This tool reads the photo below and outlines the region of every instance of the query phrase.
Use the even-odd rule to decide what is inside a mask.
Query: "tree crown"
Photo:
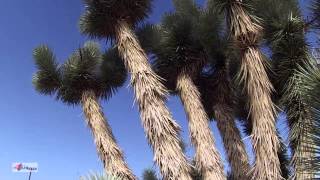
[[[98,44],[91,42],[87,42],[82,49],[80,48],[70,56],[66,62],[58,68],[57,64],[53,58],[54,56],[52,52],[49,48],[41,46],[35,50],[36,57],[35,55],[36,64],[41,64],[41,66],[37,65],[39,69],[35,76],[34,81],[35,86],[38,91],[43,94],[52,94],[56,93],[58,99],[67,104],[76,104],[80,103],[82,95],[85,91],[94,91],[98,98],[109,98],[116,90],[119,87],[123,84],[126,78],[126,71],[123,62],[119,58],[115,49],[110,49],[104,54],[101,53]],[[49,58],[51,63],[47,63]],[[57,72],[56,74],[52,72]]]
[[[80,19],[80,28],[81,32],[90,36],[94,38],[113,38],[115,35],[115,31],[117,24],[121,21],[128,23],[130,25],[134,25],[141,21],[146,17],[147,17],[151,10],[151,0],[85,0],[86,7],[85,12]]]
[[[166,80],[166,86],[173,91],[175,90],[176,79],[179,73],[186,68],[196,65],[201,61],[208,59],[208,54],[216,56],[219,45],[221,45],[220,41],[221,19],[214,11],[206,10],[201,9],[193,0],[182,0],[180,1],[174,1],[175,12],[166,13],[163,17],[161,23],[157,25],[146,25],[139,29],[137,33],[142,45],[148,52],[152,54],[153,60],[153,67],[158,74]]]

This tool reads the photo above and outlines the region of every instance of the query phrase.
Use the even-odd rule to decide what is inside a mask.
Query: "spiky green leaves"
[[[78,104],[81,100],[82,94],[87,91],[93,91],[97,97],[104,98],[109,98],[117,88],[123,84],[127,75],[122,61],[117,54],[116,49],[111,49],[104,54],[100,53],[100,48],[98,44],[91,42],[87,42],[82,49],[80,48],[70,56],[66,62],[58,70],[58,64],[55,62],[53,53],[47,47],[41,46],[35,50],[35,59],[39,70],[34,77],[34,83],[37,90],[44,94],[52,94],[57,91],[57,98],[68,104]]]
[[[33,58],[34,56],[35,63],[38,69],[38,72],[34,75],[33,79],[33,83],[35,87],[36,90],[42,94],[49,95],[51,95],[56,92],[56,90],[60,87],[61,83],[61,76],[59,68],[54,55],[52,51],[46,46],[42,45],[35,49],[33,53]]]
[[[156,60],[154,64],[154,69],[159,75],[167,80],[168,89],[175,90],[175,82],[179,72],[185,67],[193,63],[201,61],[198,59],[202,57],[198,56],[203,52],[203,47],[200,43],[199,38],[197,35],[195,26],[196,26],[198,19],[197,15],[196,17],[189,18],[178,13],[172,14],[167,14],[163,19],[161,26],[161,39],[158,48],[153,51],[156,56]]]
[[[119,180],[121,179],[110,175],[105,175],[91,172],[89,175],[83,176],[80,177],[80,180]]]
[[[310,158],[305,158],[301,160],[304,165],[304,172],[312,172],[319,176],[320,166],[319,162],[320,156],[319,157],[320,147],[320,130],[319,132],[320,124],[320,113],[319,109],[320,105],[320,98],[319,94],[320,84],[320,69],[314,64],[310,64],[304,67],[299,67],[297,71],[297,79],[300,79],[300,86],[294,89],[294,93],[301,94],[302,98],[306,102],[311,106],[310,111],[312,114],[311,120],[308,125],[308,120],[304,126],[309,130],[305,132],[306,139],[305,140],[305,145],[301,147],[306,153],[313,154]]]
[[[302,90],[309,86],[304,83],[304,77],[299,74],[308,74],[308,67],[312,65],[313,61],[310,57],[308,50],[308,46],[305,40],[305,24],[301,18],[302,17],[297,17],[291,16],[283,26],[281,30],[276,33],[271,41],[273,53],[272,57],[274,66],[274,70],[276,74],[276,89],[280,96],[280,104],[285,110],[287,114],[288,122],[290,129],[290,143],[292,150],[292,164],[294,168],[293,175],[298,179],[310,179],[313,175],[314,172],[307,163],[315,156],[315,153],[310,151],[313,146],[311,135],[314,132],[313,127],[315,123],[314,115],[311,104],[306,98],[308,95]]]
[[[144,170],[142,177],[144,177],[141,179],[146,180],[158,180],[156,173],[156,171],[152,169],[148,169]]]
[[[58,93],[59,98],[66,103],[75,104],[79,103],[83,92],[90,90],[92,90],[98,95],[102,94],[104,91],[102,84],[102,81],[98,75],[99,66],[102,61],[102,55],[98,45],[93,43],[88,43],[82,48],[81,48],[70,56],[66,63],[63,66],[63,72],[62,85]]]
[[[185,15],[190,17],[194,17],[198,16],[199,12],[199,8],[194,0],[173,0],[173,2],[176,12],[182,15]]]
[[[216,51],[215,48],[220,44],[219,39],[219,33],[221,25],[221,20],[217,13],[210,11],[200,9],[194,0],[176,0],[174,4],[176,11],[174,12],[165,14],[160,24],[158,25],[146,25],[139,29],[137,34],[142,45],[153,58],[154,56],[154,68],[157,73],[166,80],[165,82],[168,89],[174,91],[178,74],[186,67],[195,67],[195,65],[202,67],[203,61],[207,61],[207,54],[212,54],[216,55]]]
[[[80,20],[80,26],[81,32],[95,38],[113,38],[115,34],[115,28],[121,20],[131,25],[134,25],[143,20],[148,15],[151,10],[151,4],[152,0],[85,0],[86,9],[84,14]]]
[[[147,54],[152,54],[155,50],[155,49],[159,48],[159,44],[161,40],[161,30],[160,26],[151,24],[149,23],[145,23],[147,24],[143,24],[136,28],[136,32],[135,32],[143,49],[145,50]]]
[[[111,87],[114,88],[121,87],[125,81],[127,77],[127,72],[124,64],[122,60],[119,56],[118,49],[116,48],[110,48],[107,52],[103,54],[103,61],[101,67],[101,76],[103,83],[103,84],[107,84]]]
[[[277,39],[278,33],[282,33],[281,32],[287,24],[290,17],[299,17],[300,15],[300,11],[298,5],[297,0],[280,0],[282,1],[276,0],[259,0],[255,1],[251,1],[253,2],[253,8],[252,8],[255,15],[262,19],[264,31],[264,37],[267,41],[269,44],[272,41]]]
[[[271,44],[272,44],[273,56],[272,55],[274,70],[277,77],[277,82],[275,83],[275,87],[277,91],[280,95],[284,93],[294,85],[292,84],[288,84],[288,80],[292,77],[299,66],[302,66],[309,61],[308,56],[308,48],[304,37],[304,33],[303,29],[304,25],[303,21],[299,18],[289,18],[287,24],[283,26],[282,30],[277,33],[274,37],[274,39]]]

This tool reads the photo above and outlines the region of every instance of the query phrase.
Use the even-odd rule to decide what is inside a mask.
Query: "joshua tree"
[[[267,63],[263,57],[258,44],[262,34],[262,28],[259,24],[258,20],[250,14],[242,0],[219,0],[213,4],[224,10],[226,16],[227,24],[229,30],[235,47],[240,49],[241,63],[241,67],[238,76],[243,87],[244,93],[248,97],[247,104],[252,122],[252,132],[251,136],[255,153],[255,164],[252,173],[252,179],[259,180],[277,180],[281,179],[280,164],[279,159],[277,155],[280,143],[277,134],[275,124],[275,108],[271,96],[273,89],[272,85],[268,77],[267,70]]]
[[[127,69],[131,74],[131,84],[134,90],[136,101],[139,107],[142,123],[146,133],[148,140],[152,147],[154,152],[154,159],[159,167],[164,179],[177,179],[190,180],[190,166],[179,145],[180,144],[179,133],[180,127],[173,119],[171,114],[165,104],[167,91],[161,82],[161,78],[154,73],[148,61],[147,55],[141,47],[132,29],[135,25],[146,17],[151,8],[151,0],[86,0],[86,13],[81,17],[80,24],[80,28],[83,33],[95,38],[103,38],[115,40],[120,56],[123,58]]]
[[[115,51],[110,51],[103,55],[100,53],[99,46],[94,43],[86,43],[84,48],[80,48],[79,50],[72,54],[66,63],[59,67],[52,51],[46,46],[40,46],[34,50],[34,57],[38,70],[34,77],[33,82],[37,91],[45,95],[56,95],[58,99],[67,104],[72,105],[76,105],[81,104],[88,126],[92,132],[98,153],[104,165],[105,171],[111,175],[126,180],[132,180],[136,179],[126,163],[121,150],[118,146],[114,137],[111,129],[103,113],[99,103],[99,99],[109,98],[115,91],[119,87],[123,84],[126,78],[126,72],[124,66],[118,59]]]
[[[144,47],[154,58],[156,72],[166,80],[166,85],[171,91],[173,95],[179,95],[185,108],[188,118],[191,137],[196,150],[195,162],[197,171],[204,176],[204,179],[212,179],[213,174],[214,179],[225,178],[222,171],[222,163],[218,153],[214,146],[212,135],[207,123],[209,118],[201,102],[200,93],[194,82],[208,59],[213,60],[221,58],[221,52],[224,48],[220,45],[224,44],[220,40],[219,32],[222,28],[222,22],[216,12],[212,9],[201,10],[192,0],[183,0],[179,1],[173,1],[177,12],[165,14],[161,24],[154,26],[150,25],[146,25],[138,30],[138,35]],[[219,113],[218,126],[225,141],[226,149],[233,168],[235,176],[246,179],[249,166],[248,158],[238,129],[234,124],[234,119],[230,118],[229,112],[224,111]],[[212,94],[203,102],[208,101],[212,102],[215,97],[220,97],[227,92],[219,92]],[[205,150],[208,154],[213,154],[203,162],[201,157],[205,157],[203,151]],[[205,172],[210,172],[211,169],[217,169],[211,175]],[[210,90],[217,88],[212,85]],[[209,82],[204,85],[207,85],[213,82]],[[201,91],[204,86],[200,86]],[[222,109],[214,108],[218,111]],[[235,142],[238,146],[233,146]],[[209,148],[204,146],[209,144]],[[225,127],[228,127],[228,133]],[[221,78],[221,82],[225,80]],[[227,141],[231,139],[233,142]]]
[[[236,125],[235,121],[236,117],[235,113],[236,105],[234,102],[236,98],[233,86],[234,83],[231,79],[230,66],[228,62],[231,59],[235,59],[234,55],[228,47],[229,41],[225,34],[221,34],[221,30],[223,29],[221,18],[218,14],[217,9],[211,6],[212,2],[208,1],[207,9],[205,15],[206,15],[201,27],[204,27],[201,33],[203,37],[202,41],[209,57],[208,63],[205,68],[206,70],[202,72],[202,76],[198,79],[199,87],[202,97],[202,101],[210,119],[215,119],[219,130],[223,139],[224,145],[231,168],[230,172],[235,179],[248,179],[248,171],[250,167],[248,155],[246,152],[244,143],[242,141],[240,132]],[[213,34],[217,34],[217,36],[211,35]]]
[[[195,163],[196,169],[203,177],[203,179],[215,179],[217,180],[226,179],[223,171],[223,164],[219,154],[216,148],[214,138],[209,126],[209,119],[201,102],[200,94],[198,89],[192,79],[198,74],[206,60],[206,54],[193,33],[195,33],[196,22],[199,20],[200,12],[198,9],[196,4],[191,0],[183,0],[181,1],[174,1],[176,12],[171,14],[166,15],[163,19],[162,24],[157,27],[159,27],[160,43],[156,43],[157,46],[152,53],[156,54],[154,67],[157,73],[163,78],[167,80],[167,86],[172,92],[177,92],[185,109],[189,123],[189,129],[192,143],[195,148]],[[171,83],[172,87],[168,84]]]
[[[155,38],[159,42],[152,42],[152,47],[145,47],[151,53],[155,54],[154,63],[155,70],[162,78],[166,79],[166,86],[173,92],[177,92],[184,106],[189,122],[189,127],[191,140],[195,148],[195,165],[196,169],[203,177],[203,179],[215,179],[220,180],[225,178],[223,170],[223,164],[219,154],[215,146],[214,138],[209,126],[209,119],[201,102],[200,94],[196,86],[193,81],[194,76],[201,70],[205,60],[206,60],[206,55],[193,35],[195,29],[196,23],[199,19],[200,11],[198,11],[197,5],[191,0],[183,0],[181,1],[174,1],[176,9],[175,13],[169,14],[164,17],[161,25],[154,27],[155,33],[158,33],[159,38]],[[144,28],[153,28],[147,26]],[[148,38],[149,35],[143,35]],[[149,43],[143,45],[147,46]],[[148,42],[143,40],[142,42]]]
[[[272,51],[272,60],[274,75],[274,82],[277,93],[277,98],[279,106],[286,112],[290,131],[289,135],[292,152],[292,161],[293,170],[292,179],[313,179],[315,172],[309,162],[313,161],[316,153],[313,149],[316,141],[312,142],[312,135],[315,131],[316,123],[317,118],[310,102],[306,97],[310,96],[303,89],[310,87],[310,83],[303,84],[305,76],[301,76],[302,72],[308,76],[314,67],[313,60],[309,54],[309,48],[306,39],[306,34],[310,26],[317,25],[317,10],[314,19],[309,22],[305,22],[302,17],[299,7],[298,1],[294,0],[283,1],[269,0],[267,1],[257,1],[254,5],[256,14],[265,22],[264,27],[265,31],[264,36],[266,43]],[[271,8],[265,9],[266,5]],[[318,6],[316,2],[315,9]]]
[[[249,159],[245,147],[244,143],[242,141],[240,132],[236,125],[236,116],[235,112],[236,104],[235,105],[236,98],[232,83],[230,76],[227,60],[225,55],[221,54],[219,58],[214,65],[210,71],[204,72],[199,81],[203,102],[206,108],[210,118],[214,118],[217,122],[217,126],[221,133],[224,144],[231,169],[230,174],[231,178],[237,180],[245,180],[249,179],[249,172],[250,168]]]

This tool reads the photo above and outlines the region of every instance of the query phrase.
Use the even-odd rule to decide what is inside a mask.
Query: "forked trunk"
[[[214,111],[217,123],[217,126],[221,134],[224,144],[224,145],[230,165],[232,178],[236,180],[246,180],[250,179],[249,176],[249,172],[250,168],[249,159],[246,151],[245,146],[241,138],[240,132],[236,125],[232,109],[226,105],[218,104],[214,109]]]
[[[153,148],[155,161],[159,168],[165,180],[191,180],[190,167],[186,158],[180,146],[179,132],[180,128],[178,124],[173,119],[171,114],[165,104],[166,96],[168,94],[160,79],[153,71],[148,61],[147,56],[141,47],[136,37],[127,23],[121,21],[116,28],[116,34],[118,50],[125,63],[126,67],[131,74],[131,84],[134,90],[136,100],[139,107],[142,123],[149,142]]]
[[[136,178],[128,167],[126,163],[121,150],[118,146],[114,137],[111,129],[108,123],[105,118],[100,105],[96,96],[94,92],[90,91],[82,93],[82,101],[81,101],[83,109],[86,119],[88,125],[92,132],[100,159],[102,160],[106,173],[124,180],[135,180]]]
[[[191,141],[195,148],[195,157],[196,169],[202,176],[204,180],[225,180],[226,178],[224,174],[223,165],[220,155],[216,148],[215,141],[213,135],[209,126],[209,119],[205,111],[201,101],[200,94],[190,75],[184,72],[183,72],[178,76],[176,89],[177,89],[187,115],[189,123],[189,129],[191,137]]]
[[[248,105],[253,126],[252,137],[253,146],[256,158],[254,168],[252,174],[252,179],[257,180],[277,180],[282,179],[281,174],[280,163],[277,155],[279,146],[280,145],[277,136],[275,124],[275,107],[271,99],[271,95],[273,88],[267,75],[265,62],[259,49],[258,43],[262,29],[248,14],[243,7],[242,0],[233,0],[228,10],[228,16],[229,26],[234,38],[236,44],[241,51],[241,61],[240,78],[243,83],[245,92],[248,97]]]

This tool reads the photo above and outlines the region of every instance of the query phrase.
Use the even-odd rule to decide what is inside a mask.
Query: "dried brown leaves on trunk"
[[[177,80],[177,89],[187,115],[189,123],[189,129],[191,137],[191,141],[195,148],[195,158],[196,168],[202,176],[204,180],[222,180],[226,179],[223,169],[223,163],[221,159],[220,155],[216,148],[215,141],[213,135],[209,126],[209,119],[202,104],[199,92],[191,77],[186,72],[182,71]]]
[[[180,146],[179,133],[180,128],[177,123],[173,120],[172,116],[165,104],[167,92],[160,79],[152,70],[145,53],[141,47],[136,37],[128,25],[124,22],[120,22],[117,27],[117,43],[119,52],[125,63],[126,67],[131,74],[131,84],[134,90],[136,100],[139,107],[142,123],[149,142],[153,149],[155,162],[159,167],[164,179],[169,180],[190,180],[192,179],[190,174],[191,170],[186,158]]]
[[[136,180],[136,178],[128,167],[126,163],[121,150],[118,146],[114,137],[111,129],[108,123],[105,118],[98,100],[93,91],[88,91],[83,93],[81,102],[86,119],[88,125],[92,132],[94,138],[98,153],[104,165],[105,171],[109,174],[115,177],[118,177],[124,180]]]
[[[248,106],[250,110],[250,115],[253,122],[253,130],[251,136],[255,153],[256,159],[252,174],[252,179],[257,180],[277,180],[282,179],[281,175],[280,164],[277,154],[279,146],[279,142],[276,131],[275,122],[275,107],[271,99],[271,95],[273,88],[268,77],[266,70],[266,63],[259,49],[258,44],[259,37],[261,36],[261,27],[254,21],[257,21],[249,16],[249,14],[244,9],[242,2],[238,0],[233,1],[227,13],[230,29],[237,47],[242,50],[241,52],[242,62],[239,77],[244,86],[244,90],[248,97]]]
[[[236,126],[235,119],[231,108],[222,104],[218,104],[220,105],[215,106],[214,110],[216,118],[218,128],[221,134],[230,165],[232,176],[234,179],[241,180],[249,180],[249,172],[250,168],[249,159],[246,151],[245,146],[241,138],[240,132]]]
[[[230,171],[232,179],[241,180],[246,180],[250,179],[249,177],[250,165],[248,155],[245,148],[245,144],[243,143],[239,129],[236,125],[235,110],[235,92],[231,84],[231,80],[229,75],[228,60],[226,57],[217,68],[217,69],[210,85],[212,89],[210,93],[212,97],[214,102],[211,106],[219,130],[223,140],[224,146],[230,166]]]
[[[275,108],[271,98],[272,85],[270,83],[265,69],[262,55],[257,47],[249,47],[243,54],[243,56],[241,68],[242,78],[244,78],[245,83],[244,87],[248,96],[248,100],[253,127],[251,136],[256,157],[255,163],[252,176],[253,179],[264,179],[276,180],[281,179],[281,172],[280,163],[277,155],[279,147],[279,140],[277,136],[275,124]]]

